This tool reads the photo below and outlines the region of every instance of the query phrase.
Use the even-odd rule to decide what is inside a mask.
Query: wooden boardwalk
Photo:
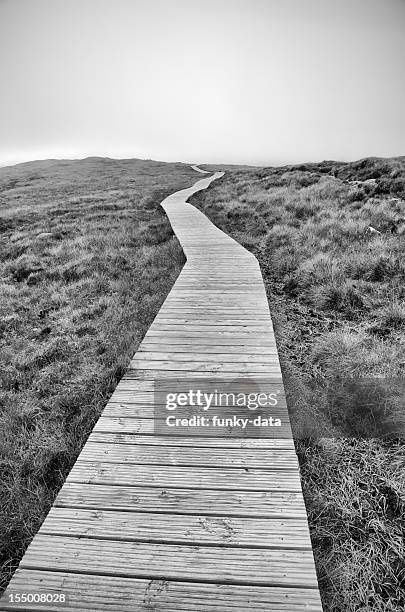
[[[0,604],[0,610],[68,610],[172,612],[322,611],[298,467],[283,394],[275,412],[282,422],[276,434],[247,438],[233,434],[209,437],[196,427],[194,434],[180,436],[157,433],[154,424],[154,380],[159,380],[171,390],[184,390],[192,380],[219,380],[252,381],[267,389],[279,383],[281,374],[269,310],[259,266],[255,257],[217,228],[186,199],[222,175],[218,173],[198,181],[193,187],[171,195],[162,204],[186,255],[187,262],[96,425],[43,524],[25,554]],[[7,604],[10,595],[20,593],[65,594],[66,603]]]

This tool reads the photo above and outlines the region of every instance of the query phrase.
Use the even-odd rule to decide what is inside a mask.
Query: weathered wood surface
[[[322,611],[296,457],[283,389],[273,414],[283,422],[277,433],[261,437],[219,436],[207,438],[201,428],[195,428],[192,435],[168,435],[156,432],[154,382],[157,378],[168,391],[188,390],[192,380],[204,382],[209,376],[223,381],[235,379],[248,389],[251,381],[268,391],[280,385],[281,373],[269,310],[259,266],[255,257],[213,225],[203,214],[185,201],[195,191],[206,188],[220,173],[198,181],[193,187],[171,195],[162,204],[188,259],[185,266],[94,429],[41,528],[30,545],[0,604],[0,610],[49,610],[229,612],[244,611],[283,612]],[[65,594],[66,603],[7,603],[10,595],[20,593]],[[185,413],[193,414],[191,405]]]
[[[34,592],[43,592],[45,584],[48,593],[64,593],[74,605],[58,606],[58,610],[94,611],[121,612],[178,612],[254,612],[290,612],[315,611],[319,610],[319,598],[316,590],[296,587],[241,586],[216,583],[169,581],[158,579],[144,579],[98,575],[30,570],[17,570],[13,583],[16,592],[23,592],[28,582]],[[41,610],[50,610],[49,605]]]

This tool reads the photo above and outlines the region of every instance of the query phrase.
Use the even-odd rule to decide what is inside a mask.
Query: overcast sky
[[[0,164],[50,157],[84,157],[90,155],[133,157],[200,162],[224,162],[269,165],[326,159],[351,160],[368,156],[405,155],[405,0],[0,0]]]

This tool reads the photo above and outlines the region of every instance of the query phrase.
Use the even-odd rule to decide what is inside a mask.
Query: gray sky
[[[149,158],[181,161],[246,163],[266,165],[326,159],[350,160],[370,156],[405,155],[405,0],[0,0],[0,164],[50,157],[84,157],[90,155]]]

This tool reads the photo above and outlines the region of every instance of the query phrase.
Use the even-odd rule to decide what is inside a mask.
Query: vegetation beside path
[[[29,542],[37,531],[100,413],[179,273],[184,261],[182,251],[160,206],[162,199],[174,191],[190,186],[200,177],[186,165],[134,160],[89,159],[80,161],[52,161],[36,162],[0,169],[1,242],[0,253],[0,343],[1,347],[0,390],[0,590],[5,587]]]
[[[397,611],[405,608],[404,518],[405,512],[405,446],[399,435],[404,429],[403,405],[405,296],[403,249],[405,230],[405,158],[388,160],[371,159],[348,164],[329,162],[281,168],[228,168],[224,178],[192,199],[214,222],[253,252],[260,261],[272,312],[299,457],[312,538],[325,610],[336,612]],[[1,243],[0,341],[1,345],[0,464],[0,554],[2,569],[0,588],[5,586],[29,542],[38,529],[92,427],[180,271],[185,259],[159,204],[165,196],[198,180],[198,175],[185,165],[133,160],[91,159],[75,162],[38,162],[0,169]]]
[[[231,169],[205,193],[197,193],[191,200],[218,226],[255,254],[260,262],[272,314],[299,459],[314,551],[324,607],[326,612],[391,612],[405,609],[405,445],[404,441],[405,353],[405,158],[369,159],[351,163],[327,162],[277,168]]]

